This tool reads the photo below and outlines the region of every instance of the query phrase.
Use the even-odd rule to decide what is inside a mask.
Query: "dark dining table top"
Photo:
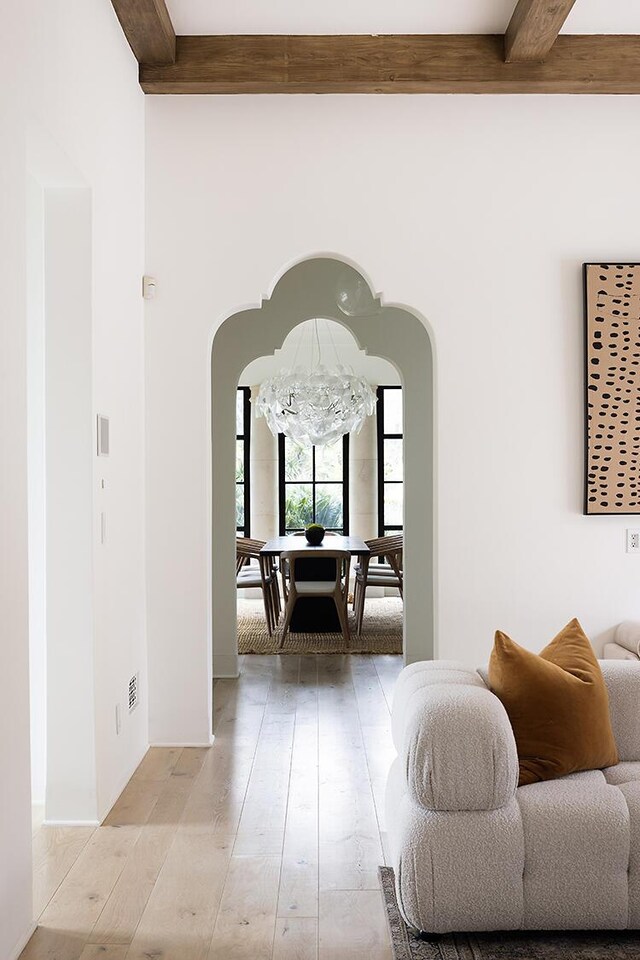
[[[316,546],[308,544],[304,536],[280,536],[267,541],[260,551],[263,556],[277,556],[286,551],[301,550],[317,555],[327,551],[343,550],[347,551],[353,556],[364,556],[370,553],[369,548],[363,539],[357,536],[326,536],[321,544]]]

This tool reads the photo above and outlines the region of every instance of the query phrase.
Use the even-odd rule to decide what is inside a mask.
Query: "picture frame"
[[[585,515],[640,515],[640,262],[609,261],[583,263],[584,307],[584,394],[585,428],[584,502],[583,511]]]

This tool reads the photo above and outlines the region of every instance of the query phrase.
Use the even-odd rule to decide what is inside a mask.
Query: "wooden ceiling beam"
[[[519,0],[505,34],[505,61],[512,62],[544,61],[551,50],[576,0]]]
[[[140,80],[143,90],[151,94],[393,93],[474,94],[640,94],[640,36],[559,36],[546,62],[505,63],[503,35],[276,36],[255,35],[249,36],[178,36],[175,63],[162,66],[141,65]]]
[[[174,63],[176,55],[176,37],[172,22],[164,0],[111,0],[123,30],[136,58],[140,64],[152,64],[157,65]]]

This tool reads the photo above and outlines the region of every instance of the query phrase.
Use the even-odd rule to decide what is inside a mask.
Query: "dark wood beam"
[[[173,63],[176,56],[176,35],[164,0],[111,0],[123,30],[136,58],[140,64],[152,64],[156,65]]]
[[[505,60],[509,62],[542,61],[546,58],[558,37],[560,31],[576,0],[519,0],[505,34]]]
[[[175,63],[164,66],[141,65],[140,78],[143,91],[152,94],[369,93],[498,94],[502,93],[563,94],[640,94],[640,36],[559,36],[546,63],[504,63],[503,35],[362,36],[188,36],[178,37]]]

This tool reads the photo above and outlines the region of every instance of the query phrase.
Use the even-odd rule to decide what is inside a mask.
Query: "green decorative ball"
[[[325,533],[325,528],[320,524],[315,524],[315,523],[306,527],[305,532],[305,536],[309,544],[314,545],[319,545],[323,540]]]

